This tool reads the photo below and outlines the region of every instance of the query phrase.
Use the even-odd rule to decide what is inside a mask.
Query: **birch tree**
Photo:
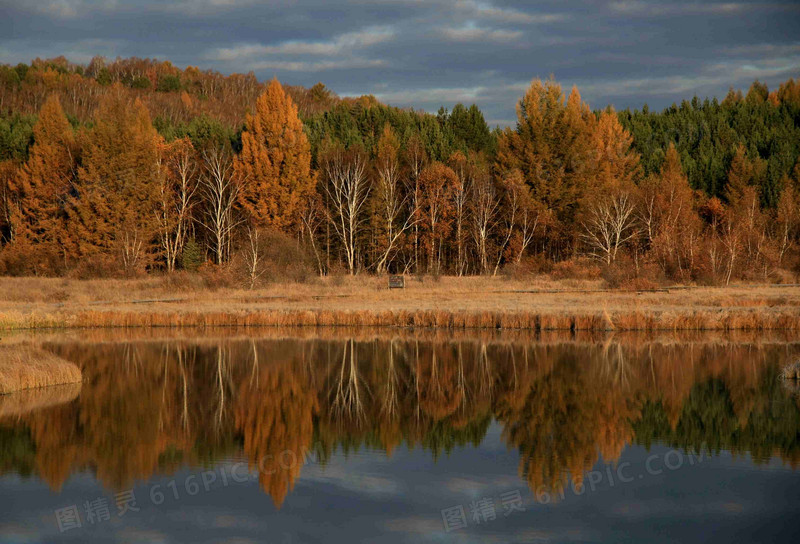
[[[203,153],[204,170],[200,178],[200,188],[205,204],[205,212],[201,223],[209,232],[211,239],[215,262],[219,265],[223,264],[230,255],[232,232],[242,222],[234,217],[234,208],[241,186],[240,180],[234,175],[230,153],[224,148],[212,148]]]
[[[358,237],[366,221],[363,212],[370,192],[370,188],[366,174],[367,161],[361,152],[347,152],[339,147],[327,153],[323,161],[323,168],[326,179],[323,189],[328,199],[327,217],[341,243],[350,275],[354,275],[357,270]]]

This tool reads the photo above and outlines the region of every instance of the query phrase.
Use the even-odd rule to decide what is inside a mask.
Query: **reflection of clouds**
[[[300,480],[309,483],[323,483],[336,486],[345,490],[378,498],[382,498],[400,495],[404,493],[406,489],[404,482],[391,478],[366,472],[353,472],[352,467],[343,465],[331,465],[323,466],[313,465],[304,468]]]
[[[521,488],[525,486],[517,476],[495,476],[489,480],[476,478],[460,477],[451,478],[442,484],[442,487],[448,491],[463,497],[476,498],[487,496],[491,496],[499,490],[504,491],[513,488]]]
[[[406,534],[425,535],[430,535],[436,533],[443,532],[442,517],[434,516],[431,517],[421,516],[408,517],[394,518],[380,522],[380,526],[383,530],[393,532],[398,532]]]
[[[652,518],[663,518],[671,515],[677,518],[684,517],[688,514],[693,517],[697,517],[736,513],[740,514],[746,510],[746,506],[740,502],[711,500],[705,500],[701,503],[687,503],[683,501],[675,501],[667,499],[651,499],[646,502],[638,501],[629,501],[618,503],[610,509],[609,514],[623,517],[630,520]]]

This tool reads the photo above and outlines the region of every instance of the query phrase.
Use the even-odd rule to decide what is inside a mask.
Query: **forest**
[[[568,93],[553,79],[534,80],[518,102],[516,127],[489,127],[478,106],[458,104],[434,114],[384,105],[371,96],[341,98],[321,84],[308,88],[259,81],[252,73],[228,75],[147,59],[94,59],[86,66],[60,58],[0,67],[0,274],[21,276],[120,277],[195,271],[250,288],[272,281],[300,281],[316,275],[387,273],[446,275],[550,274],[603,277],[609,284],[646,286],[677,282],[720,285],[742,280],[762,282],[792,281],[800,272],[800,85],[791,79],[772,90],[756,80],[746,92],[731,89],[723,100],[695,97],[661,111],[591,109],[574,86]]]

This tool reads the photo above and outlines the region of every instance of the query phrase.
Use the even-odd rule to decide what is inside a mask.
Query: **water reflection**
[[[57,491],[72,473],[90,469],[109,490],[120,490],[157,475],[170,474],[184,466],[210,466],[223,459],[244,458],[259,475],[260,488],[280,507],[303,470],[302,460],[311,452],[324,463],[336,451],[353,452],[365,446],[384,450],[389,457],[400,446],[425,449],[435,460],[460,445],[480,444],[493,420],[499,422],[504,443],[520,453],[519,475],[531,489],[561,489],[571,480],[578,483],[597,461],[616,462],[627,445],[660,443],[693,452],[747,454],[757,463],[776,458],[795,469],[800,461],[800,396],[777,377],[782,365],[800,355],[800,344],[780,341],[736,343],[725,340],[621,339],[545,342],[523,337],[398,337],[242,338],[105,341],[45,341],[44,347],[81,366],[85,380],[79,393],[59,393],[58,400],[28,399],[29,407],[9,407],[10,397],[0,402],[0,471],[37,475]]]

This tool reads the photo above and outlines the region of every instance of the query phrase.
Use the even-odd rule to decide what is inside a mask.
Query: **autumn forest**
[[[192,67],[182,70],[166,62],[135,58],[107,61],[99,57],[82,66],[60,58],[0,67],[0,275],[120,277],[182,270],[224,275],[250,287],[278,278],[298,281],[314,275],[373,273],[485,275],[565,272],[601,274],[609,283],[646,285],[673,282],[724,285],[738,280],[781,281],[800,274],[800,84],[790,79],[774,90],[757,81],[745,92],[732,90],[723,99],[695,97],[661,111],[590,108],[576,87],[566,91],[554,79],[534,80],[518,102],[516,127],[490,128],[478,107],[459,104],[435,114],[386,106],[372,97],[340,98],[320,83],[308,89],[257,80],[252,73],[225,75]]]

